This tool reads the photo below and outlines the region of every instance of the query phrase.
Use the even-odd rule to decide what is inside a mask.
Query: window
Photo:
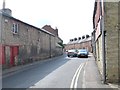
[[[18,33],[19,28],[19,24],[13,23],[12,30],[13,33],[16,34]]]

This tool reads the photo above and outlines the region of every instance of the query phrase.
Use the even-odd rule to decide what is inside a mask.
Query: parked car
[[[67,51],[67,56],[70,57],[77,57],[77,50],[76,49],[72,49]]]
[[[78,58],[83,57],[89,58],[88,57],[89,52],[85,49],[79,49],[77,55]]]

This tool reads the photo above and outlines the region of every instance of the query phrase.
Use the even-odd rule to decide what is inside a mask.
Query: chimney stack
[[[3,0],[3,9],[5,9],[5,0]]]
[[[7,1],[3,0],[3,5],[2,12],[7,15],[12,16],[12,11],[8,8],[6,8],[6,2]]]

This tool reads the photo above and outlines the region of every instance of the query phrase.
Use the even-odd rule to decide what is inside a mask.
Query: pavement
[[[118,84],[107,83],[109,84],[104,84],[102,83],[102,79],[97,66],[94,58],[91,53],[91,56],[92,60],[89,60],[86,64],[84,70],[84,71],[83,86],[81,87],[86,88],[109,88],[118,89],[119,86],[119,90],[120,90],[120,86],[116,85]],[[65,56],[63,55],[61,56],[55,57],[50,59],[42,60],[44,61],[39,61],[32,63],[24,65],[13,67],[9,69],[7,69],[3,71],[2,72],[2,78],[5,78],[6,77],[14,74],[25,70],[28,69],[30,68],[28,67],[31,67],[37,64],[45,62],[49,60],[51,60]],[[92,67],[90,68],[87,67]]]
[[[104,88],[108,89],[106,88],[118,89],[118,85],[116,84],[111,83],[103,84],[103,81],[101,76],[102,76],[99,71],[98,68],[97,63],[96,65],[95,58],[92,56],[94,55],[91,55],[91,59],[89,59],[85,66],[84,71],[83,86],[83,88]]]

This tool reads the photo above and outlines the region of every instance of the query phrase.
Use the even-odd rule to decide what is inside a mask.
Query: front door
[[[18,56],[19,48],[18,46],[10,46],[10,65],[13,66],[15,65],[15,57]]]

